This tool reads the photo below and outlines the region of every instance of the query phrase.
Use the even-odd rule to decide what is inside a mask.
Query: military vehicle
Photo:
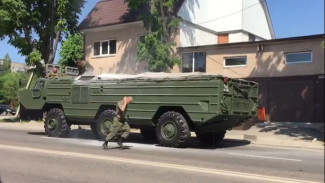
[[[134,100],[129,106],[126,115],[131,127],[139,129],[145,138],[156,138],[161,146],[175,147],[186,146],[192,132],[195,132],[197,136],[202,142],[207,144],[218,143],[224,138],[226,131],[240,125],[247,120],[257,116],[258,100],[258,84],[247,80],[229,78],[218,75],[205,74],[201,73],[187,74],[146,73],[138,75],[117,75],[109,74],[97,76],[81,76],[77,77],[69,76],[38,79],[34,87],[20,92],[20,103],[23,110],[37,110],[44,113],[45,132],[50,137],[68,137],[71,124],[89,125],[98,138],[103,139],[108,132],[115,113],[116,103],[125,96],[132,96]]]

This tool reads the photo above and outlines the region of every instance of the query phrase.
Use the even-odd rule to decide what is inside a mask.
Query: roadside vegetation
[[[138,46],[138,59],[141,61],[147,61],[149,71],[156,72],[164,72],[173,69],[174,66],[182,63],[180,58],[175,54],[175,48],[176,44],[173,38],[179,25],[179,19],[175,15],[177,10],[177,6],[180,2],[180,0],[127,0],[129,8],[139,11],[140,15],[139,19],[142,19],[147,31],[146,35],[144,37],[140,42]]]
[[[27,57],[25,61],[28,65],[36,67],[34,70],[38,77],[45,75],[44,70],[44,64],[53,64],[59,44],[71,34],[75,34],[77,31],[79,16],[85,3],[85,0],[27,0],[29,1],[21,0],[4,0],[0,2],[0,40],[5,38],[9,39],[8,43],[17,48],[20,54]]]
[[[18,104],[18,92],[26,85],[29,75],[28,73],[18,72],[12,72],[11,69],[11,59],[10,57],[7,53],[1,65],[0,63],[0,103],[3,104],[8,104],[12,106],[12,107],[16,107]]]

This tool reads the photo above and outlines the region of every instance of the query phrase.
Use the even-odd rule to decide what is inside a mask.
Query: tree
[[[7,53],[4,58],[3,62],[3,66],[5,71],[9,71],[10,73],[11,67],[11,63],[12,61],[8,53]]]
[[[83,57],[83,50],[84,46],[83,35],[79,33],[75,33],[77,34],[70,35],[67,40],[62,43],[62,46],[60,52],[60,57],[59,64],[64,68],[67,66],[71,66],[75,67],[76,66],[78,61]]]
[[[7,53],[4,58],[3,61],[2,65],[1,63],[0,66],[0,74],[4,74],[10,72],[11,72],[11,63],[12,61],[8,53]]]
[[[9,103],[9,102],[18,100],[18,93],[22,86],[26,84],[27,82],[27,74],[25,73],[16,73],[12,72],[14,73],[8,73],[0,77],[0,102],[3,103]],[[19,84],[21,81],[21,87],[20,84]]]
[[[140,18],[142,18],[147,31],[148,32],[143,41],[139,43],[138,55],[140,60],[144,60],[148,61],[150,71],[165,71],[173,68],[173,66],[177,64],[181,64],[181,60],[175,55],[174,50],[175,43],[171,39],[176,27],[179,25],[179,20],[174,16],[176,13],[176,5],[182,0],[125,0],[128,2],[128,6],[132,9],[138,10],[141,14],[140,13]],[[149,11],[143,11],[143,9],[149,9]]]
[[[8,43],[18,48],[20,54],[27,56],[26,62],[30,65],[35,64],[41,59],[35,60],[35,58],[42,58],[45,63],[53,63],[58,45],[62,40],[62,36],[66,33],[75,33],[78,23],[78,19],[85,2],[85,0],[0,0],[0,40],[7,36],[9,39]]]

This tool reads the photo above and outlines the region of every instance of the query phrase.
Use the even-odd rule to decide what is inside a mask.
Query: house
[[[275,39],[272,25],[266,2],[262,0],[184,0],[180,5],[177,15],[181,21],[178,33],[175,37],[176,49],[183,62],[181,66],[175,66],[172,72],[204,72],[223,75],[228,77],[243,78],[260,82],[260,99],[261,105],[266,107],[269,121],[298,122],[324,122],[324,49],[320,47],[325,35],[315,35],[300,37],[280,39]],[[137,45],[141,37],[146,32],[142,22],[137,20],[137,12],[129,10],[123,0],[106,0],[98,3],[79,26],[85,37],[85,59],[93,66],[95,73],[123,73],[134,74],[146,72],[146,63],[137,61]]]
[[[268,121],[287,122],[324,122],[324,59],[324,50],[321,46],[321,42],[325,39],[325,35],[312,35],[308,36],[279,39],[267,40],[255,42],[247,42],[190,47],[185,47],[179,48],[183,59],[183,71],[190,72],[194,68],[208,73],[219,74],[230,77],[237,78],[243,78],[259,82],[260,105],[266,107]]]
[[[25,63],[11,62],[11,72],[27,72],[27,67]],[[0,59],[0,64],[3,64],[3,60]]]
[[[179,30],[175,40],[178,47],[199,46],[239,42],[255,41],[273,39],[274,34],[272,25],[265,1],[259,0],[184,0],[180,2],[177,15],[181,21]],[[146,32],[142,21],[138,21],[138,13],[129,9],[123,0],[105,0],[97,3],[90,13],[82,22],[78,28],[84,33],[85,41],[85,59],[93,66],[96,73],[127,73],[134,74],[146,71],[146,63],[137,61],[137,45],[141,37]],[[174,72],[178,72],[180,68],[175,68]]]

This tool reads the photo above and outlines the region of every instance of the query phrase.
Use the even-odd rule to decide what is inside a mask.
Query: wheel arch
[[[43,112],[47,112],[52,109],[54,108],[58,108],[62,110],[63,112],[64,110],[63,105],[62,104],[54,103],[47,103],[43,106],[42,110]]]
[[[111,104],[106,104],[108,105],[101,105],[98,110],[95,116],[95,119],[98,119],[99,115],[106,110],[114,110],[115,111],[116,110],[116,106]]]
[[[182,106],[160,106],[154,115],[152,119],[152,120],[155,125],[157,124],[160,117],[162,115],[167,112],[173,112],[171,111],[177,112],[184,116],[191,130],[195,129],[194,128],[194,124],[192,120],[186,111]]]

